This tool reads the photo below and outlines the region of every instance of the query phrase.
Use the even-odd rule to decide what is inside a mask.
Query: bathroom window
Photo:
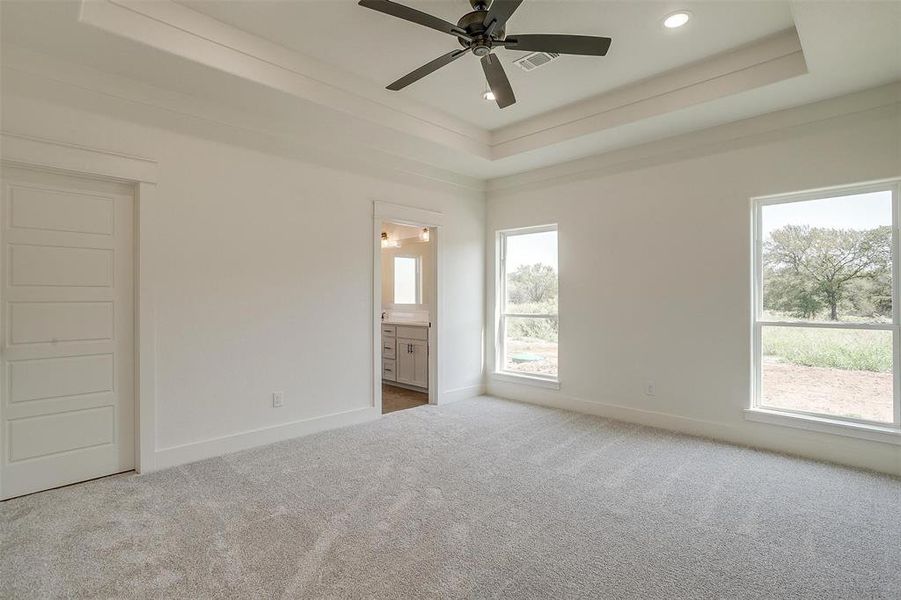
[[[394,304],[406,304],[410,305],[421,304],[421,259],[417,257],[401,256],[394,257]]]

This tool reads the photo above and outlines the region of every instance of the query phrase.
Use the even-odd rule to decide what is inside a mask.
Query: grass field
[[[879,372],[892,372],[892,335],[891,331],[869,330],[845,330],[820,328],[764,327],[762,334],[762,347],[764,356],[781,360],[788,363],[805,366]]]

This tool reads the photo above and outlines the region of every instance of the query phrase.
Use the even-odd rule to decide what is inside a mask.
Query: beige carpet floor
[[[306,437],[143,476],[122,475],[0,503],[0,598],[52,598],[648,598],[809,598],[814,599],[901,598],[901,480],[869,473],[707,441],[571,413],[481,397],[441,407],[425,406],[390,414],[375,422]]]

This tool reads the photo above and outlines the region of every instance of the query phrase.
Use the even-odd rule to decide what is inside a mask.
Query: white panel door
[[[2,294],[2,349],[0,361],[0,497],[6,498],[133,469],[134,461],[133,190],[123,184],[6,167],[2,172],[2,205],[0,235]]]

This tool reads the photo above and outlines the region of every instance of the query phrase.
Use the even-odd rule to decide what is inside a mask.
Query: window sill
[[[560,385],[559,380],[536,377],[532,376],[508,373],[509,372],[495,372],[491,374],[492,379],[503,382],[521,384],[549,389],[560,390]]]
[[[798,414],[763,408],[751,408],[744,411],[746,420],[838,435],[897,445],[901,445],[901,430],[892,425],[882,426],[851,422],[832,418]]]

